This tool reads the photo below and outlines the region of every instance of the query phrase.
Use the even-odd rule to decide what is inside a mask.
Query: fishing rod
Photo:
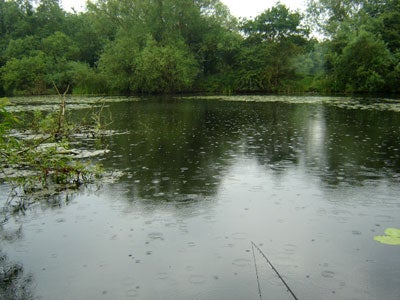
[[[257,281],[258,287],[258,292],[260,300],[262,300],[262,294],[261,290],[259,277],[257,265],[255,255],[254,247],[252,244],[252,251],[254,263],[255,268],[256,272]]]
[[[295,300],[298,300],[297,296],[296,296],[292,290],[283,278],[264,253],[253,241],[251,241],[253,253],[253,256],[255,264],[257,278],[258,288],[260,299],[262,299],[260,285],[259,280],[258,271],[255,259],[254,250],[254,248],[256,248],[268,263],[276,274],[286,287]]]

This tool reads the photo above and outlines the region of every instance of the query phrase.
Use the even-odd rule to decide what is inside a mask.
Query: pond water
[[[105,169],[123,171],[125,175],[117,182],[87,188],[68,196],[61,196],[32,206],[23,214],[9,219],[0,230],[2,260],[14,263],[20,267],[18,283],[7,290],[10,299],[139,299],[294,299],[266,261],[266,256],[290,287],[298,299],[317,300],[323,299],[398,300],[400,296],[400,247],[381,244],[373,240],[375,235],[383,235],[385,228],[400,228],[400,102],[389,100],[307,97],[242,97],[109,99],[105,109],[111,113],[113,121],[109,128],[120,133],[103,139],[111,151],[100,159]],[[2,205],[7,197],[7,186],[2,185],[0,198]],[[87,108],[76,105],[73,112],[79,117]],[[44,104],[39,101],[35,105],[39,108]],[[253,247],[252,242],[264,253]]]

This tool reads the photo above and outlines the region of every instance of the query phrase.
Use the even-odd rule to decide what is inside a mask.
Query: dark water
[[[105,169],[124,171],[125,175],[119,182],[86,189],[69,197],[32,206],[25,215],[10,219],[0,231],[2,258],[21,267],[13,295],[43,299],[293,299],[261,254],[250,245],[252,241],[265,253],[299,299],[375,299],[400,300],[400,246],[379,245],[373,238],[389,227],[400,227],[400,113],[397,101],[361,101],[344,98],[233,97],[221,100],[211,99],[149,99],[109,102],[108,109],[114,118],[111,127],[121,133],[105,139],[111,152],[101,159]],[[2,186],[2,199],[6,198],[6,186]],[[84,111],[76,110],[77,117]]]

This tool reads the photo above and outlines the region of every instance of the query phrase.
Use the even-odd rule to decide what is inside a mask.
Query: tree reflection
[[[268,170],[281,173],[292,166],[302,165],[313,174],[317,175],[328,185],[335,185],[341,180],[356,183],[360,183],[374,174],[390,174],[399,170],[399,138],[396,134],[399,122],[397,114],[383,111],[365,110],[351,110],[333,106],[301,104],[277,102],[258,103],[206,100],[198,101],[162,99],[152,99],[133,103],[120,103],[114,107],[113,115],[119,115],[114,125],[119,130],[129,129],[131,134],[124,136],[114,136],[111,142],[114,156],[103,163],[108,167],[122,167],[131,173],[126,182],[131,184],[131,194],[146,199],[175,199],[179,196],[185,199],[194,195],[210,196],[216,193],[221,179],[237,158],[243,155],[255,159]]]
[[[130,129],[131,135],[113,137],[111,147],[115,153],[114,157],[104,163],[106,167],[121,166],[132,174],[128,177],[132,196],[148,199],[190,199],[199,196],[213,196],[217,191],[221,180],[229,168],[240,155],[253,157],[264,165],[278,165],[281,161],[296,163],[298,159],[296,154],[300,145],[300,134],[299,127],[303,126],[305,116],[295,110],[289,110],[283,103],[273,103],[267,106],[262,103],[237,103],[209,101],[194,102],[188,101],[169,102],[153,100],[121,104],[113,114],[120,116],[114,126],[118,129]]]
[[[17,226],[18,220],[31,211],[35,209],[47,210],[48,209],[60,209],[70,204],[72,199],[84,193],[95,193],[98,189],[97,185],[92,185],[80,190],[66,191],[56,194],[40,198],[36,195],[35,201],[24,202],[27,199],[22,199],[18,197],[14,199],[9,199],[5,202],[0,200],[1,205],[0,224],[0,244],[17,242],[23,238],[23,232],[22,225]],[[10,260],[4,251],[0,248],[0,299],[9,300],[27,300],[35,298],[33,282],[34,278],[32,274],[27,274],[22,264]],[[26,204],[21,208],[21,201]]]
[[[397,133],[400,126],[400,117],[398,113],[387,111],[345,109],[334,105],[317,105],[276,102],[260,103],[217,101],[158,100],[152,99],[147,101],[114,103],[110,108],[114,117],[113,129],[130,132],[125,135],[115,135],[108,138],[112,154],[103,160],[104,168],[108,170],[122,169],[126,174],[121,185],[128,190],[127,198],[153,200],[156,206],[161,201],[179,201],[179,210],[187,213],[194,211],[192,203],[206,199],[213,199],[230,168],[240,160],[251,159],[275,176],[279,176],[293,168],[300,168],[303,175],[317,177],[324,186],[334,187],[342,183],[360,185],[383,178],[398,181],[397,175],[400,171],[400,137]],[[0,299],[33,299],[32,285],[33,277],[25,272],[21,265],[9,261],[6,254],[0,252]],[[55,209],[69,204],[71,199],[83,192],[96,193],[87,189],[67,195],[62,194],[47,198],[40,202],[41,207]],[[11,242],[22,237],[21,228],[9,233],[0,227],[0,240]]]
[[[34,299],[33,290],[33,276],[30,274],[26,274],[22,265],[12,262],[8,259],[7,255],[0,250],[0,299],[9,300],[25,300]]]
[[[400,122],[398,113],[388,111],[340,109],[336,107],[330,107],[325,110],[324,117],[326,129],[323,145],[326,161],[319,167],[324,167],[325,171],[321,172],[323,180],[331,185],[335,185],[341,182],[346,182],[350,184],[362,184],[366,181],[385,178],[392,180],[394,175],[400,171],[400,138],[397,134]]]

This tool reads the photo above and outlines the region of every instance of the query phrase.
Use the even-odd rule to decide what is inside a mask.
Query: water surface
[[[37,299],[293,299],[260,253],[251,247],[252,240],[263,251],[284,278],[299,299],[373,299],[398,300],[400,293],[400,247],[378,244],[372,239],[389,227],[400,227],[400,135],[400,116],[398,102],[392,100],[304,97],[226,97],[222,98],[179,98],[121,99],[106,103],[113,120],[110,128],[120,133],[104,139],[111,152],[100,159],[105,169],[123,171],[125,175],[119,182],[85,189],[72,195],[32,206],[25,215],[12,218],[1,229],[1,250],[8,260],[24,267],[15,295],[22,290]],[[87,106],[73,108],[77,117],[85,113]],[[4,202],[7,188],[3,184],[1,197]],[[88,140],[80,147],[97,142]]]

